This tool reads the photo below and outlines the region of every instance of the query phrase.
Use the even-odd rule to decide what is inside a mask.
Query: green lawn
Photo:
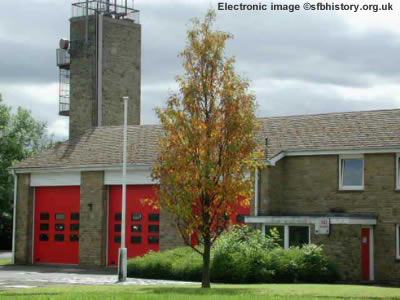
[[[180,300],[193,299],[235,299],[239,300],[256,299],[316,299],[320,298],[339,299],[400,299],[400,288],[366,286],[354,285],[302,284],[263,284],[261,285],[213,285],[212,290],[203,290],[196,286],[153,287],[117,286],[64,286],[16,290],[0,291],[0,299],[114,299],[143,299],[147,300],[156,299],[176,299]]]
[[[11,264],[11,259],[0,259],[0,265],[6,265]]]

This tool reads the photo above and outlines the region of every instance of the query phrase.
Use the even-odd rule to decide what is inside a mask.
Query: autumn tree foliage
[[[164,130],[164,135],[160,140],[159,157],[153,168],[152,178],[160,181],[160,187],[156,199],[163,209],[175,216],[178,227],[185,241],[190,246],[190,236],[195,232],[202,247],[192,247],[203,256],[203,270],[202,287],[210,287],[210,253],[212,244],[229,224],[229,217],[237,206],[248,207],[253,196],[254,178],[254,170],[260,163],[262,154],[258,149],[255,136],[257,125],[255,114],[256,107],[255,96],[249,92],[249,82],[235,74],[234,58],[225,56],[226,41],[232,38],[231,34],[212,29],[215,18],[215,12],[211,10],[207,14],[204,21],[193,20],[193,26],[187,31],[187,46],[181,54],[185,73],[177,78],[179,92],[170,96],[165,107],[156,110],[158,116]]]

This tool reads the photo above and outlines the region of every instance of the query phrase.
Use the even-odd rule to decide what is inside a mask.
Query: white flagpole
[[[126,180],[127,158],[127,129],[128,107],[128,103],[129,97],[123,97],[124,103],[124,116],[123,139],[123,164],[122,187],[122,197],[121,230],[121,246],[119,250],[119,257],[118,280],[120,283],[126,281],[127,275],[127,249],[125,244],[126,236]]]

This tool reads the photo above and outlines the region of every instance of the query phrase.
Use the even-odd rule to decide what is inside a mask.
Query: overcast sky
[[[251,89],[256,92],[259,107],[258,116],[269,116],[400,108],[400,3],[392,0],[394,11],[368,12],[326,12],[318,11],[278,12],[274,11],[248,12],[217,11],[217,28],[232,33],[235,38],[227,44],[228,54],[237,57],[237,72],[251,80]],[[71,12],[71,0],[1,0],[0,21],[0,92],[6,102],[14,107],[21,106],[31,110],[35,117],[48,123],[49,132],[54,133],[60,140],[68,137],[68,118],[58,116],[58,71],[54,54],[60,37],[69,37],[69,19]],[[185,44],[185,33],[192,17],[203,17],[209,7],[217,8],[217,1],[207,0],[135,0],[135,8],[141,10],[142,38],[142,122],[146,124],[157,123],[153,108],[163,105],[171,90],[175,89],[174,77],[182,72],[181,63],[177,56]],[[341,0],[346,3],[388,3],[380,0]],[[302,5],[307,1],[275,0],[275,3],[298,3]],[[242,0],[243,4],[261,1]],[[236,1],[226,0],[230,4]]]

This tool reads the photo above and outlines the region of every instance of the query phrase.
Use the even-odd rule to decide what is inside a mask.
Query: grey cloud
[[[251,13],[217,12],[217,27],[235,35],[235,39],[229,42],[227,53],[237,57],[237,71],[254,81],[272,79],[302,81],[302,83],[271,92],[261,91],[257,92],[261,116],[373,109],[378,108],[392,108],[395,102],[391,99],[376,99],[366,102],[345,100],[332,89],[327,88],[327,84],[349,87],[364,87],[385,82],[394,82],[400,78],[400,51],[399,39],[392,32],[380,31],[356,33],[337,15],[332,14],[251,12]],[[0,12],[0,84],[23,85],[27,83],[43,84],[58,81],[58,72],[55,63],[55,51],[58,39],[69,35],[69,19],[71,11],[69,0],[43,0],[39,1],[27,0],[2,0],[2,8]],[[136,7],[141,10],[142,36],[142,84],[155,86],[174,81],[175,76],[182,73],[181,61],[177,56],[185,46],[185,34],[190,19],[194,17],[202,17],[210,6],[208,3],[202,4],[178,3],[167,1],[156,4],[143,0],[136,2]],[[145,124],[158,122],[152,108],[162,105],[168,96],[168,88],[155,90],[142,89],[142,119]],[[57,119],[57,100],[50,106],[37,111],[32,99],[17,97],[17,91],[12,101],[29,108],[30,104],[38,117],[50,123]],[[314,90],[308,83],[315,84],[319,91]],[[13,11],[18,11],[18,17],[12,14]]]
[[[333,88],[328,87],[318,91],[309,85],[302,82],[298,82],[284,88],[270,91],[265,90],[257,92],[257,99],[259,106],[259,110],[257,114],[259,117],[274,116],[299,115],[306,114],[314,114],[332,112],[345,112],[352,111],[375,110],[393,108],[393,99],[388,98],[384,99],[372,99],[361,101],[358,99],[346,99]]]

